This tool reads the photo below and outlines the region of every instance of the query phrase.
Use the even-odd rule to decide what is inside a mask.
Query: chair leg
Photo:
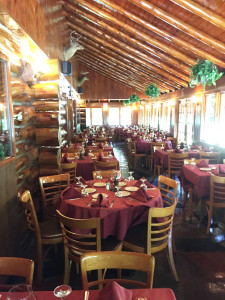
[[[177,283],[179,280],[176,269],[173,256],[173,251],[172,246],[171,235],[168,240],[168,253],[167,255],[170,267],[176,281]]]
[[[43,264],[42,251],[38,251],[37,256],[37,283],[40,284],[42,280],[43,272]]]
[[[192,205],[193,193],[193,189],[190,188],[189,191],[189,219],[192,219],[193,214]]]
[[[211,204],[208,209],[208,219],[207,230],[207,234],[209,234],[210,230],[211,221],[213,213],[213,207]]]
[[[70,261],[67,254],[67,258],[65,255],[64,270],[64,275],[63,284],[65,284],[65,285],[69,284],[70,273],[71,263],[71,259]]]

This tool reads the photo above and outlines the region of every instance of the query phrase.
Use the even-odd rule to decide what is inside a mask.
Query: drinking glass
[[[96,171],[97,175],[96,174],[96,179],[102,179],[101,172],[102,171]]]
[[[114,156],[112,154],[112,150],[111,152],[110,150],[108,156],[110,157]]]
[[[71,287],[67,285],[62,285],[58,286],[55,288],[53,292],[55,296],[63,300],[69,295],[72,291]]]
[[[134,178],[132,174],[133,174],[133,171],[130,171],[128,172],[129,174],[128,180],[134,180]]]
[[[82,186],[82,192],[81,190],[82,195],[86,197],[87,196],[89,195],[87,191],[86,192],[86,187],[89,185],[83,185],[82,183],[81,188]]]
[[[148,179],[144,178],[139,179],[142,181],[142,184],[139,186],[145,189],[147,188],[147,186],[144,182]]]
[[[92,149],[89,149],[89,156],[93,156],[92,151]]]
[[[79,180],[83,177],[80,176],[75,178],[79,181],[76,182],[77,185],[82,185],[81,181]]]
[[[7,300],[34,300],[36,299],[33,293],[33,291],[30,285],[20,284],[21,285],[17,285],[11,288],[7,294]]]
[[[118,197],[120,197],[120,186],[118,184],[116,187],[115,185],[116,191],[115,195]]]

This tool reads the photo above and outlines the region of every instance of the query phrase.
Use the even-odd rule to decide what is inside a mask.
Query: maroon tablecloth
[[[90,149],[91,150],[94,152],[99,152],[97,151],[101,152],[99,151],[107,152],[111,151],[112,155],[114,155],[113,149],[114,148],[110,146],[110,145],[106,147],[102,146],[102,148],[97,148],[99,147],[95,146],[89,145],[91,146],[87,146],[85,149],[85,155],[88,155]]]
[[[168,288],[157,288],[155,289],[136,289],[131,291],[133,291],[133,295],[132,300],[137,300],[138,297],[147,297],[147,299],[152,300],[176,300],[175,296],[172,290]],[[34,294],[37,300],[55,300],[57,299],[54,295],[52,291],[34,291]],[[70,295],[65,298],[68,300],[84,300],[84,296],[85,292],[84,290],[74,290]],[[97,290],[90,290],[89,300],[98,300],[99,292],[101,291]],[[2,292],[1,295],[1,300],[6,300],[7,296],[7,292]],[[109,299],[104,299],[107,300],[111,300]],[[120,300],[124,300],[126,299],[122,299]]]
[[[151,150],[151,142],[143,140],[144,139],[138,139],[136,142],[136,150],[141,153],[143,153],[150,154]],[[165,141],[168,145],[170,149],[172,149],[172,145],[171,141]],[[156,140],[156,142],[161,142],[158,140]]]
[[[179,176],[180,181],[182,186],[185,191],[187,191],[190,186],[194,187],[194,190],[198,198],[202,197],[211,195],[210,194],[210,173],[206,171],[201,171],[198,167],[191,165],[183,165],[181,169]],[[220,165],[214,165],[217,169],[214,171],[218,171]]]
[[[154,154],[154,163],[158,165],[159,164],[161,165],[163,169],[168,169],[168,152],[164,150],[160,149],[157,149]],[[193,151],[189,151],[188,153],[188,157],[189,159],[194,158],[199,159],[200,157],[200,156],[199,152]]]
[[[60,202],[59,208],[60,212],[67,216],[79,219],[86,218],[91,218],[96,217],[101,219],[101,230],[102,238],[105,238],[111,235],[116,237],[120,240],[123,240],[125,235],[127,231],[130,226],[134,226],[143,222],[147,221],[148,215],[148,211],[149,207],[163,207],[163,204],[161,194],[158,188],[146,190],[148,194],[153,197],[147,202],[141,202],[134,199],[130,197],[126,197],[120,198],[116,197],[114,192],[105,190],[105,187],[101,188],[92,186],[96,189],[96,193],[104,193],[108,194],[110,204],[114,198],[115,200],[113,207],[104,208],[102,207],[92,207],[88,206],[92,199],[92,195],[90,193],[88,197],[78,199],[70,200],[64,200]],[[128,183],[134,185],[137,181],[133,181]],[[98,181],[95,180],[87,183],[93,183]],[[104,179],[99,181],[105,181]]]

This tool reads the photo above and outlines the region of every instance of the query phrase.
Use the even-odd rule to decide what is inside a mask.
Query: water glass
[[[64,299],[69,295],[72,291],[71,287],[67,285],[59,285],[61,286],[57,286],[54,290],[53,292],[55,296],[63,300]]]
[[[34,300],[36,299],[34,295],[33,291],[30,285],[20,284],[21,285],[17,285],[11,288],[7,294],[7,300]]]

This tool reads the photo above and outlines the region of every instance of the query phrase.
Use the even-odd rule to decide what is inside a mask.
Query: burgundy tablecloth
[[[201,171],[198,167],[191,165],[183,165],[181,169],[179,176],[179,179],[184,190],[187,191],[191,184],[198,198],[202,197],[211,195],[210,194],[210,173],[209,173],[205,171]],[[218,171],[220,165],[213,165],[216,166],[216,171]]]
[[[105,187],[102,188],[94,187],[96,189],[96,193],[107,193],[109,198],[110,204],[114,198],[115,200],[113,207],[104,208],[102,207],[92,207],[88,206],[88,205],[92,199],[91,193],[88,197],[78,199],[70,200],[64,200],[60,202],[59,208],[60,212],[67,216],[79,219],[86,218],[91,218],[96,217],[101,219],[101,230],[102,238],[105,238],[111,235],[116,237],[120,240],[123,240],[128,228],[131,226],[134,226],[143,222],[147,221],[148,215],[148,211],[149,207],[163,207],[162,197],[158,188],[152,189],[147,190],[147,193],[153,197],[149,201],[144,203],[133,199],[134,198],[128,197],[120,198],[116,197],[114,192],[110,191],[106,191]],[[128,183],[134,185],[137,181],[133,181]],[[95,180],[87,183],[93,183],[98,181]]]
[[[158,165],[159,164],[161,165],[163,169],[168,169],[168,152],[164,150],[160,149],[157,149],[154,154],[154,163]],[[188,152],[188,157],[189,159],[194,158],[199,159],[200,157],[200,156],[199,152],[191,151]]]
[[[95,146],[89,145],[91,146],[87,146],[85,149],[85,155],[88,155],[90,149],[91,150],[94,152],[99,152],[97,151],[101,152],[99,151],[107,152],[111,151],[114,156],[113,147],[109,146],[106,147],[102,146],[102,148],[99,148]]]
[[[138,139],[136,142],[136,150],[141,153],[143,153],[150,154],[151,150],[151,142],[143,140],[144,139]],[[172,149],[172,145],[171,141],[165,141],[168,145],[170,149]],[[156,140],[156,142],[161,142],[158,140]]]
[[[175,296],[172,290],[168,288],[158,288],[154,289],[136,289],[131,291],[133,291],[133,295],[132,300],[137,300],[138,297],[147,297],[148,300],[176,300]],[[34,294],[37,300],[56,300],[56,298],[53,293],[52,291],[34,291]],[[68,300],[84,300],[84,296],[85,292],[84,290],[74,290],[70,295],[65,298]],[[99,292],[101,291],[97,290],[90,290],[89,300],[98,300]],[[2,292],[1,295],[1,300],[6,300],[7,296],[7,292]],[[109,299],[104,299],[107,300],[111,300]],[[124,300],[126,299],[122,299],[120,300]]]

